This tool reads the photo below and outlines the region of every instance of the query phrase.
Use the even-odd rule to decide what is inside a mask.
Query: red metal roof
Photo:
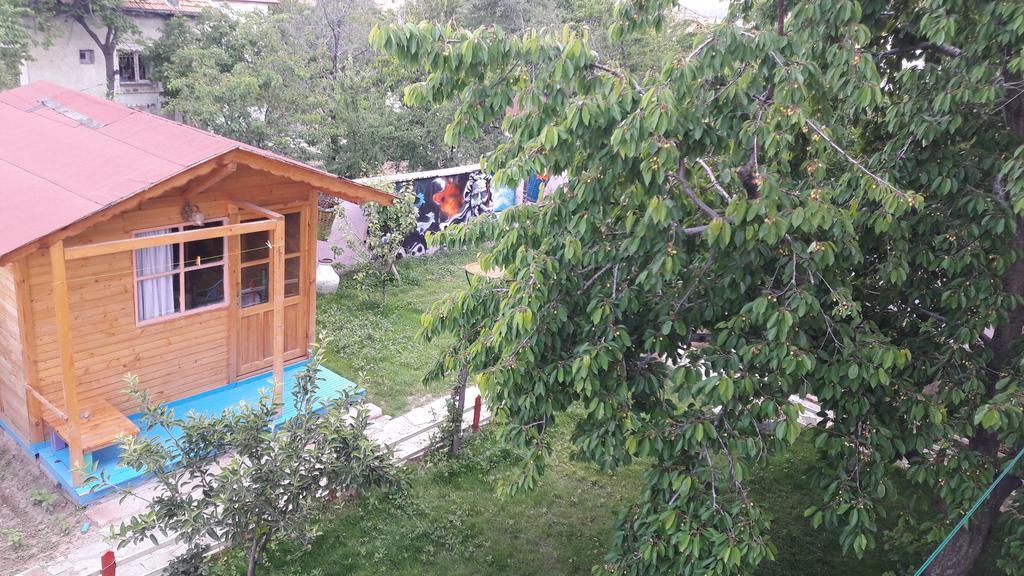
[[[375,200],[386,195],[278,155],[163,118],[46,82],[37,82],[0,93],[0,258],[19,248],[122,201],[190,168],[235,150],[242,150],[285,164],[301,167],[327,184]]]

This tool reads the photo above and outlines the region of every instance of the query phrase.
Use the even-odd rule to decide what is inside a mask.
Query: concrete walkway
[[[183,551],[184,545],[171,535],[154,544],[151,540],[117,550],[117,543],[110,535],[110,528],[146,510],[148,501],[161,490],[154,480],[150,480],[133,489],[134,495],[124,498],[116,494],[105,497],[88,506],[85,514],[91,523],[90,536],[87,542],[64,558],[31,568],[17,576],[99,576],[101,572],[100,556],[108,550],[115,550],[118,576],[153,576],[159,574],[171,560]],[[396,417],[383,415],[380,408],[370,403],[364,405],[371,419],[366,434],[378,443],[392,446],[399,461],[404,463],[421,455],[428,446],[433,432],[444,420],[446,398],[441,398]],[[472,406],[479,393],[478,388],[468,388],[466,393],[467,411],[464,415],[464,428],[469,431],[473,417]],[[481,421],[486,423],[491,417],[485,403],[481,412]]]

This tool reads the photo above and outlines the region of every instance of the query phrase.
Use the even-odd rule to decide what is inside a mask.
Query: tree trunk
[[[116,93],[116,80],[117,68],[115,60],[116,58],[116,51],[114,45],[101,47],[101,52],[104,58],[106,81],[106,98],[110,100],[114,100]]]
[[[253,540],[248,555],[248,559],[247,576],[256,576],[256,568],[258,565],[263,552],[269,539],[269,534],[261,534],[253,537]]]
[[[110,100],[114,99],[116,91],[116,76],[117,72],[116,51],[120,33],[116,30],[107,27],[104,40],[99,35],[89,23],[84,15],[77,14],[72,17],[92,39],[104,57],[106,88],[106,98]]]
[[[248,556],[247,576],[256,576],[256,566],[258,562],[258,546],[259,538],[257,537],[253,539]]]
[[[978,557],[985,547],[1000,515],[1000,507],[1013,491],[1021,486],[1021,480],[1016,477],[1007,476],[996,488],[988,500],[980,507],[966,526],[960,530],[929,567],[925,574],[929,576],[966,576],[970,574]]]

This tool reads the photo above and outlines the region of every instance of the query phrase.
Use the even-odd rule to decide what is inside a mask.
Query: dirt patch
[[[84,510],[69,500],[61,489],[39,469],[38,464],[26,454],[4,433],[0,431],[0,574],[16,574],[47,559],[63,555],[85,537],[80,530],[85,519]]]

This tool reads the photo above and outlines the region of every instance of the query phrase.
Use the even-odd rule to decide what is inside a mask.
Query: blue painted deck
[[[193,411],[202,414],[214,415],[237,406],[242,402],[257,403],[262,393],[273,394],[272,373],[268,372],[167,404],[179,417]],[[33,451],[47,470],[73,498],[79,504],[85,504],[114,491],[111,487],[94,491],[90,486],[72,487],[68,449],[53,450],[46,441],[31,446]],[[148,474],[118,465],[120,446],[112,446],[92,453],[98,470],[106,473],[109,482],[119,487],[128,487],[145,479]],[[352,382],[320,365],[318,371],[319,389],[317,395],[322,405],[324,400],[338,398],[346,389],[357,395],[364,393]],[[296,411],[292,396],[296,375],[307,366],[307,360],[286,367],[284,373],[284,408],[275,423],[281,423],[293,417]],[[146,431],[141,423],[141,412],[128,416],[140,427],[140,436],[168,440],[171,436],[161,429]],[[172,430],[175,436],[181,435],[178,430]]]

